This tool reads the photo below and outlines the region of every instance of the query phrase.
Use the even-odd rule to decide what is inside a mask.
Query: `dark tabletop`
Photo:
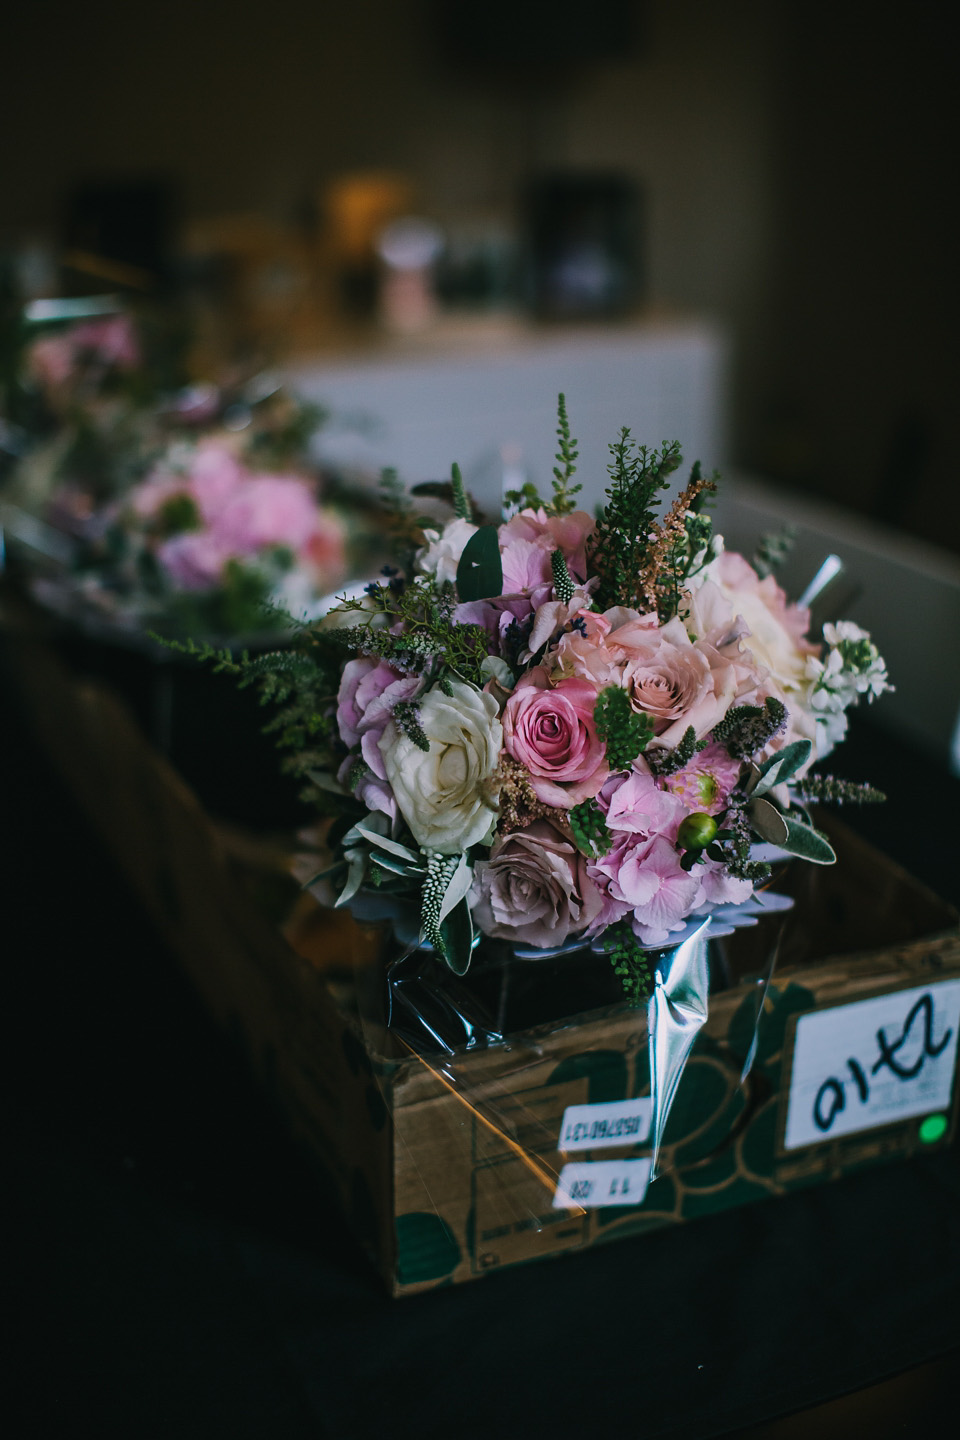
[[[7,1099],[6,1155],[14,1206],[8,1221],[14,1434],[152,1437],[304,1437],[471,1440],[475,1437],[697,1437],[735,1433],[942,1357],[960,1342],[960,1162],[957,1147],[677,1228],[401,1301],[388,1301],[319,1184],[225,1036],[215,1028],[109,857],[37,750],[6,684],[2,693]],[[957,846],[960,782],[861,725],[836,772],[873,780],[896,798],[885,809],[844,817],[952,901],[960,904]],[[923,1433],[956,1370],[943,1360],[916,1373],[909,1430],[890,1408],[873,1406],[870,1435]],[[846,1433],[867,1433],[867,1423],[853,1411]]]

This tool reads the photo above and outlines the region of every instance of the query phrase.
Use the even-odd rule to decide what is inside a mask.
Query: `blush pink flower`
[[[735,787],[740,776],[741,762],[731,757],[723,745],[713,742],[695,756],[681,769],[663,779],[662,784],[671,794],[679,798],[689,810],[717,815],[725,808],[730,793]]]
[[[751,881],[738,878],[730,874],[722,863],[708,860],[696,867],[701,884],[701,897],[697,908],[707,910],[717,905],[743,903],[755,892]]]
[[[584,858],[561,832],[544,820],[497,839],[487,860],[476,863],[473,913],[480,930],[489,935],[541,948],[562,945],[571,935],[586,930],[600,911],[601,899],[589,876]]]
[[[555,686],[550,686],[543,671],[538,668],[525,673],[507,701],[502,719],[505,747],[529,772],[535,793],[545,803],[567,808],[595,795],[608,773],[604,745],[597,735],[593,715],[597,692],[588,682],[575,678],[562,680]]]
[[[225,565],[231,557],[229,551],[217,537],[208,531],[192,531],[178,534],[163,542],[157,549],[157,559],[177,588],[187,591],[199,591],[216,586],[220,579]]]
[[[249,478],[232,493],[215,518],[213,525],[219,538],[236,556],[251,555],[269,547],[284,546],[296,554],[307,545],[317,528],[317,506],[309,487],[302,481],[288,477],[259,476]]]

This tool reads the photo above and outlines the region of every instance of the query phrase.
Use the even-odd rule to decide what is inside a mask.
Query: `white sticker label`
[[[621,1101],[570,1106],[565,1109],[557,1148],[563,1152],[569,1152],[635,1144],[645,1141],[649,1133],[652,1113],[652,1103],[649,1096]]]
[[[784,1143],[786,1150],[796,1148],[950,1107],[960,1025],[960,979],[953,979],[803,1015],[797,1023]]]
[[[597,1208],[607,1206],[639,1205],[644,1198],[649,1181],[652,1162],[650,1156],[633,1160],[613,1160],[593,1162],[571,1162],[565,1165],[560,1174],[552,1208]]]

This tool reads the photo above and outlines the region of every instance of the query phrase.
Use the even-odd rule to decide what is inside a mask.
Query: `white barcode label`
[[[792,1149],[936,1111],[950,1108],[960,1025],[960,979],[953,979],[806,1014],[797,1022],[784,1142],[785,1149]]]
[[[591,1162],[571,1162],[565,1165],[560,1174],[552,1208],[597,1208],[607,1206],[639,1205],[644,1198],[650,1178],[651,1162],[650,1156],[633,1160],[615,1160]]]
[[[636,1144],[646,1140],[651,1125],[652,1103],[649,1096],[620,1101],[570,1106],[564,1112],[557,1148],[563,1152],[570,1152]]]

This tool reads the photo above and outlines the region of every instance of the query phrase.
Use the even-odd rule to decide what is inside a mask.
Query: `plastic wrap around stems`
[[[651,1130],[652,1152],[650,1180],[657,1178],[660,1147],[673,1101],[697,1034],[707,1020],[709,988],[708,944],[710,921],[708,916],[698,928],[680,944],[662,953],[655,969],[654,986],[647,1008],[652,1118]]]

